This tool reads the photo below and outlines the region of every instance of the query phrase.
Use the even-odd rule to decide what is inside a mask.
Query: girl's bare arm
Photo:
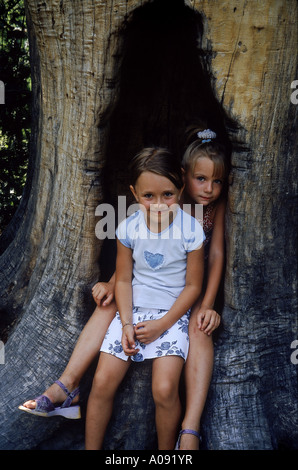
[[[127,355],[132,355],[136,353],[135,345],[132,308],[132,271],[133,267],[132,252],[130,248],[126,247],[117,239],[117,253],[116,266],[115,289],[115,296],[118,309],[123,327],[122,334],[122,344],[124,351]]]
[[[208,261],[208,277],[206,290],[203,299],[199,299],[193,307],[193,312],[197,314],[197,323],[199,328],[209,334],[217,328],[220,322],[220,317],[214,309],[214,304],[218,291],[222,276],[224,263],[224,238],[225,216],[225,202],[221,201],[216,210]]]

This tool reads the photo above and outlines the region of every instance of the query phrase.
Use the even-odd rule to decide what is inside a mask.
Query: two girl
[[[132,360],[139,361],[153,358],[152,373],[152,391],[155,404],[155,416],[159,450],[169,450],[174,448],[177,429],[181,413],[179,393],[179,380],[188,350],[188,312],[200,294],[203,278],[203,246],[204,234],[201,225],[189,215],[182,211],[178,204],[184,186],[180,165],[167,150],[150,148],[142,151],[133,161],[133,184],[130,188],[141,209],[121,223],[117,230],[117,252],[115,294],[118,311],[109,328],[101,348],[101,352],[88,402],[86,422],[86,450],[95,450],[101,448],[107,426],[111,416],[114,396]]]
[[[208,390],[213,368],[213,352],[212,333],[219,323],[220,317],[214,309],[214,304],[223,270],[224,250],[224,213],[225,209],[224,186],[227,174],[226,160],[223,147],[214,139],[214,133],[205,131],[198,134],[185,153],[183,160],[185,189],[181,196],[180,204],[190,204],[193,211],[195,211],[195,204],[202,204],[204,212],[203,222],[206,239],[204,243],[205,263],[204,287],[200,296],[193,304],[189,327],[190,347],[185,369],[187,397],[186,409],[178,444],[179,449],[197,449],[199,444],[198,440],[200,421]],[[113,299],[115,288],[115,274],[108,283],[97,283],[93,289],[93,296],[97,304],[95,311],[82,332],[68,364],[59,381],[46,390],[43,396],[51,403],[61,403],[65,398],[65,392],[61,388],[61,383],[70,390],[76,390],[81,378],[98,352],[108,326],[115,315],[116,305]],[[53,406],[54,410],[47,411],[46,406],[42,406],[39,399],[26,402],[21,409],[26,411],[47,416],[51,413],[60,414],[61,407]],[[148,329],[137,326],[135,330],[136,339],[142,342],[142,346],[156,337]],[[75,410],[78,396],[67,401],[72,401],[71,409]],[[132,327],[128,324],[124,329],[129,329],[132,334]],[[73,417],[78,417],[74,410]]]

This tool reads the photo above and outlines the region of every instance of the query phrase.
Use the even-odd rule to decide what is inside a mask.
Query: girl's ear
[[[131,185],[130,184],[130,189],[136,201],[139,202],[138,199],[136,192],[133,186]]]

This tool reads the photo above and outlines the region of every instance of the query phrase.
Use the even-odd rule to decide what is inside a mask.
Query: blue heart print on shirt
[[[146,262],[149,266],[151,269],[156,270],[162,267],[162,266],[164,262],[164,257],[162,254],[158,253],[152,253],[148,251],[144,251],[144,257]]]

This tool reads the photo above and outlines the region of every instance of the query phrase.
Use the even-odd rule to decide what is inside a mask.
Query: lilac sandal
[[[196,431],[189,429],[184,429],[179,432],[179,434],[178,439],[175,448],[175,450],[179,450],[180,449],[180,445],[181,437],[183,434],[191,434],[195,436],[201,441],[201,437],[199,433]]]
[[[65,387],[63,383],[58,380],[54,382],[59,385],[62,390],[64,391],[67,396],[66,400],[62,404],[61,406],[55,407],[54,405],[48,397],[44,395],[42,395],[34,399],[36,402],[36,409],[30,409],[22,405],[18,407],[20,410],[25,411],[32,414],[45,417],[60,416],[70,419],[78,419],[81,417],[80,406],[78,405],[71,405],[73,400],[79,393],[79,388],[77,388],[71,392]]]

